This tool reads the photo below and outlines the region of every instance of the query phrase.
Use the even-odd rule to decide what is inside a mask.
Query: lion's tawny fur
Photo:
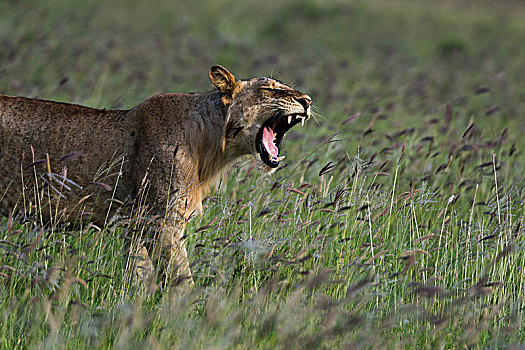
[[[0,95],[0,214],[7,215],[15,208],[28,212],[28,204],[36,204],[43,221],[55,214],[68,221],[81,220],[81,215],[87,215],[97,223],[103,224],[110,215],[109,208],[116,209],[115,200],[125,203],[133,200],[146,180],[148,187],[145,201],[151,212],[165,216],[165,225],[154,239],[159,247],[157,253],[148,252],[159,270],[167,269],[170,258],[178,276],[190,274],[182,237],[187,216],[201,208],[202,197],[221,171],[238,158],[247,155],[256,155],[254,143],[257,131],[280,102],[284,110],[301,112],[303,107],[292,99],[304,95],[290,88],[286,98],[259,92],[262,84],[281,84],[269,78],[257,78],[239,82],[224,68],[215,65],[210,71],[210,78],[219,91],[205,93],[183,94],[170,93],[154,96],[130,110],[106,110],[28,98]],[[47,207],[34,198],[40,196],[35,186],[35,177],[54,187],[46,193],[59,204]],[[234,136],[228,129],[233,126],[238,128]],[[91,189],[86,199],[86,189]]]

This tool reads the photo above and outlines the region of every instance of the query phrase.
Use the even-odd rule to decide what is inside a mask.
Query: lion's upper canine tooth
[[[292,116],[290,116],[292,115],[288,116],[288,124],[290,124],[292,120]]]
[[[301,126],[304,126],[305,118],[301,118]]]

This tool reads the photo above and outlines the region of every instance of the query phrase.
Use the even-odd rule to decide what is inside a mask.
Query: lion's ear
[[[210,68],[209,72],[209,76],[211,81],[215,86],[228,100],[232,98],[236,83],[234,75],[230,73],[227,69],[219,65],[215,65]]]

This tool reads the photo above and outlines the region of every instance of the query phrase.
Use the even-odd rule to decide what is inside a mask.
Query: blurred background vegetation
[[[518,345],[524,343],[523,214],[525,157],[525,6],[522,1],[253,0],[148,1],[0,1],[0,93],[78,103],[100,108],[130,108],[156,93],[205,91],[213,89],[206,72],[213,63],[226,66],[238,78],[270,75],[310,95],[317,109],[316,119],[290,132],[284,146],[288,166],[262,182],[247,164],[237,165],[219,193],[211,193],[204,216],[195,218],[188,227],[188,244],[198,286],[191,296],[131,294],[122,284],[119,231],[113,232],[115,237],[100,241],[98,232],[86,229],[82,234],[53,230],[32,246],[39,229],[20,221],[17,232],[3,219],[1,274],[7,288],[0,287],[2,320],[0,347],[395,347],[395,346],[456,348]],[[44,271],[54,266],[61,266],[62,278],[51,281]],[[211,255],[221,261],[210,265]],[[101,234],[112,237],[110,227]]]
[[[371,109],[392,105],[399,114],[414,121],[413,114],[431,113],[447,102],[460,105],[468,104],[472,109],[486,106],[488,98],[474,98],[474,89],[487,84],[491,89],[490,100],[500,107],[499,113],[491,116],[493,120],[514,119],[523,107],[523,96],[519,88],[525,69],[520,59],[525,49],[521,42],[525,28],[521,3],[517,1],[436,1],[266,1],[263,5],[255,1],[148,1],[57,1],[21,2],[3,1],[0,5],[2,20],[0,25],[1,55],[0,89],[5,93],[78,102],[98,107],[131,107],[153,94],[169,91],[201,91],[211,89],[206,73],[211,64],[223,64],[240,77],[270,75],[295,85],[313,96],[319,109],[334,122],[349,111],[360,111],[365,118]]]

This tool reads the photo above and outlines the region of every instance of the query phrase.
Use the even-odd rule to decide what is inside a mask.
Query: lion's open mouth
[[[256,136],[256,149],[264,163],[273,168],[278,167],[280,161],[286,157],[283,156],[279,156],[282,141],[285,133],[295,125],[299,123],[303,125],[305,120],[309,118],[307,114],[292,114],[294,115],[280,116],[275,116],[268,119],[261,127]]]

